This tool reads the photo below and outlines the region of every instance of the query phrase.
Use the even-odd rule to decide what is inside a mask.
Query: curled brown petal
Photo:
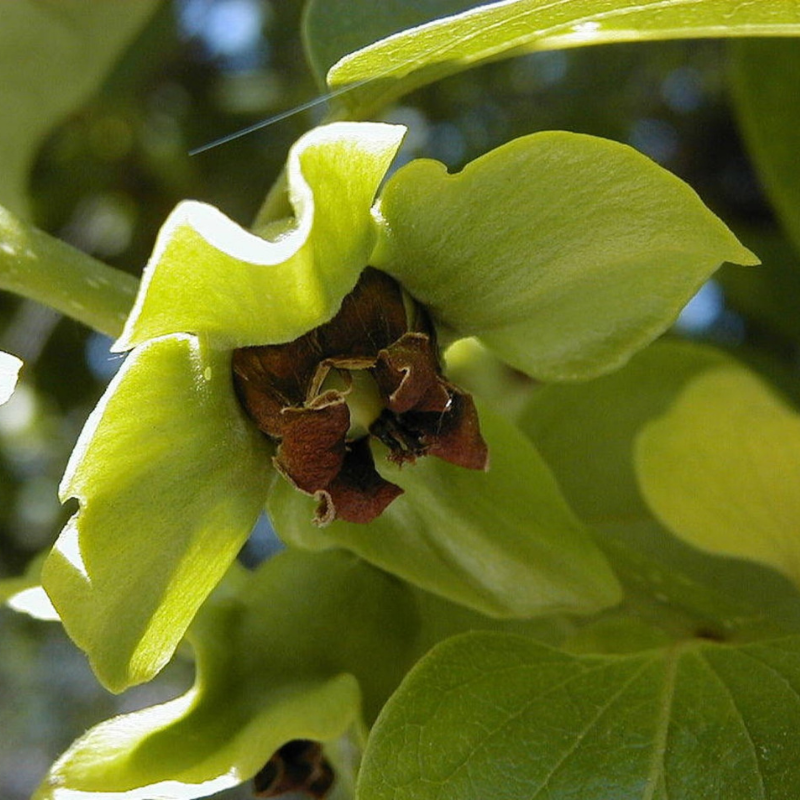
[[[341,395],[331,392],[327,402],[312,408],[287,408],[282,411],[281,440],[274,461],[276,468],[299,489],[312,495],[330,484],[342,467],[346,453],[345,438],[350,422],[349,411]]]
[[[334,318],[315,331],[321,349],[325,357],[334,357],[346,355],[353,358],[367,358],[374,359],[380,350],[400,338],[407,329],[406,311],[400,286],[389,276],[373,268],[367,267],[362,273],[354,290],[344,298],[340,310]]]
[[[401,338],[407,329],[406,310],[400,286],[386,274],[368,267],[364,271],[353,292],[346,296],[338,313],[328,322],[293,341],[283,344],[245,347],[234,350],[232,362],[234,384],[242,405],[261,431],[275,438],[280,438],[280,420],[278,416],[283,408],[302,406],[315,398],[331,365],[340,369],[364,369],[372,366],[379,352]]]
[[[421,440],[421,428],[407,425],[405,420],[410,415],[399,416],[385,409],[376,421],[371,425],[369,431],[389,449],[388,459],[396,464],[413,463],[419,457],[424,456],[428,450]],[[422,427],[424,427],[427,415],[420,415]]]
[[[442,376],[433,326],[423,308],[416,305],[390,276],[367,266],[353,291],[343,299],[339,312],[330,321],[289,343],[240,348],[232,356],[233,385],[244,409],[261,431],[279,443],[273,464],[296,488],[319,499],[314,521],[321,526],[337,518],[365,524],[379,515],[402,491],[377,473],[366,436],[349,442],[347,436],[360,436],[364,426],[389,448],[389,460],[401,464],[429,454],[470,469],[487,469],[488,454],[472,399]],[[352,427],[347,401],[353,406],[355,423]]]
[[[248,413],[259,423],[252,408],[248,405],[256,394],[264,394],[275,408],[302,405],[307,395],[308,387],[314,376],[322,359],[314,331],[288,344],[246,347],[234,350],[232,364],[234,383]],[[268,401],[260,400],[259,407]]]
[[[272,377],[263,364],[259,351],[266,349],[254,346],[233,351],[232,366],[235,391],[244,410],[262,432],[273,437],[279,436],[280,424],[280,413],[286,402],[279,392],[274,389],[271,383]]]
[[[450,407],[446,413],[439,414],[421,413],[412,413],[405,415],[404,422],[408,428],[416,432],[427,456],[432,455],[461,467],[476,470],[486,470],[488,466],[488,448],[480,432],[478,414],[471,396],[448,384],[451,395]]]
[[[407,332],[398,340],[379,352],[375,365],[371,371],[389,409],[396,414],[402,414],[412,409],[420,411],[445,411],[449,403],[449,393],[439,380],[439,366],[435,347],[428,334],[419,332]]]
[[[321,527],[336,518],[351,522],[365,524],[379,516],[391,502],[404,492],[401,488],[387,481],[376,471],[367,436],[350,444],[341,469],[337,476],[325,490],[316,494],[320,501],[314,521]]]

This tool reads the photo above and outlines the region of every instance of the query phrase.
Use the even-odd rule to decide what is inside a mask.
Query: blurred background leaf
[[[0,160],[4,164],[0,176],[0,204],[25,217],[28,211],[27,190],[28,175],[38,148],[48,132],[72,110],[87,100],[103,81],[109,68],[151,15],[158,0],[141,0],[135,3],[121,4],[108,0],[87,3],[82,0],[44,0],[37,2],[21,1],[0,6],[0,104],[6,111],[4,124],[0,128]]]
[[[707,372],[689,382],[668,412],[644,426],[636,440],[634,461],[640,488],[654,514],[680,538],[704,550],[747,559],[772,566],[800,587],[800,554],[797,533],[800,522],[800,496],[796,490],[800,479],[800,416],[751,372],[732,366]]]
[[[754,40],[733,43],[731,47],[731,82],[737,115],[768,195],[796,248],[800,248],[800,165],[797,158],[797,134],[800,127],[800,104],[787,97],[787,87],[797,86],[800,81],[800,42],[794,38],[764,41]]]

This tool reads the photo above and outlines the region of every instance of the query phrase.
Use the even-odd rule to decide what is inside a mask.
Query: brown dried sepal
[[[327,392],[324,401],[312,406],[299,408],[289,407],[282,409],[281,440],[273,461],[277,469],[299,489],[312,495],[320,489],[328,486],[341,471],[346,452],[345,437],[350,424],[350,416],[343,394],[336,392]]]
[[[412,462],[420,456],[432,455],[464,468],[484,470],[488,467],[488,449],[480,433],[477,412],[471,397],[442,377],[434,342],[427,333],[409,332],[380,353],[372,372],[387,404],[387,409],[373,425],[371,431],[390,448],[390,459],[398,463]]]
[[[487,470],[489,465],[488,447],[481,435],[477,411],[472,397],[449,383],[451,395],[450,406],[446,414],[442,414],[434,421],[431,414],[419,414],[426,417],[423,425],[416,415],[411,415],[410,424],[419,426],[421,442],[426,446],[426,454],[434,456],[464,468],[476,470]]]
[[[276,798],[288,793],[301,793],[317,800],[323,800],[327,796],[335,778],[334,771],[325,757],[320,743],[308,740],[292,740],[279,749],[268,761],[253,779],[254,796],[264,798]]]
[[[451,385],[443,383],[451,388],[447,411],[441,412],[419,412],[414,410],[398,416],[385,411],[369,430],[390,449],[389,459],[397,464],[412,463],[421,456],[432,455],[461,467],[476,470],[488,470],[488,448],[480,433],[477,413],[472,398]]]
[[[262,432],[278,444],[273,464],[295,487],[319,500],[314,521],[321,526],[337,519],[360,523],[373,521],[403,490],[382,478],[376,470],[367,439],[349,440],[350,412],[346,402],[350,389],[322,391],[327,377],[335,369],[349,387],[351,370],[369,370],[386,407],[369,431],[390,448],[389,459],[400,464],[430,454],[469,469],[486,469],[488,452],[479,430],[477,415],[471,398],[442,377],[433,329],[420,307],[407,308],[400,288],[393,278],[367,267],[353,292],[346,297],[334,319],[287,344],[240,348],[233,353],[232,367],[235,389],[244,409]]]
[[[434,344],[428,334],[419,332],[407,332],[398,340],[379,352],[372,373],[390,411],[396,414],[402,414],[410,410],[446,412],[449,401],[449,393],[440,379],[440,368]]]
[[[350,418],[344,395],[338,392],[330,391],[319,397],[309,407],[284,409],[283,435],[273,462],[279,472],[297,488],[319,500],[313,521],[320,526],[325,525],[337,518],[350,522],[365,523],[377,517],[402,492],[400,488],[382,478],[376,470],[366,436],[349,443],[346,439]]]
[[[354,523],[368,523],[380,515],[391,502],[403,493],[402,489],[394,484],[385,480],[375,469],[374,462],[367,437],[362,437],[348,445],[348,450],[338,476],[324,489],[315,494],[320,503],[316,512],[318,524],[324,525],[335,517]]]

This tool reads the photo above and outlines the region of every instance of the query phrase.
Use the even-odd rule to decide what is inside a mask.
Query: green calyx
[[[613,369],[666,328],[702,281],[724,260],[755,261],[686,185],[623,145],[566,133],[535,134],[496,149],[453,176],[430,160],[408,163],[379,189],[403,136],[402,127],[368,123],[337,123],[314,130],[293,146],[287,166],[286,199],[294,214],[256,237],[203,203],[182,202],[163,227],[117,348],[133,350],[88,422],[70,463],[61,494],[80,500],[80,511],[67,525],[45,566],[43,582],[70,635],[87,651],[100,679],[115,691],[150,678],[167,662],[198,609],[234,558],[266,500],[280,536],[310,550],[341,546],[382,568],[458,603],[497,617],[530,617],[557,611],[590,613],[619,601],[620,588],[603,555],[569,508],[544,462],[513,426],[476,411],[471,400],[440,373],[433,338],[438,325],[460,336],[475,334],[503,360],[530,375],[552,379],[584,378]],[[408,299],[401,300],[404,332],[368,355],[384,411],[374,420],[374,390],[365,391],[355,365],[331,360],[331,368],[350,373],[352,399],[319,383],[293,406],[294,434],[262,427],[232,379],[241,353],[290,346],[329,323],[343,308],[369,263],[394,278],[432,320],[430,330],[408,330]],[[382,493],[380,517],[372,503],[359,521],[337,520],[321,531],[310,520],[331,521],[330,509],[347,505],[355,484],[361,493]],[[372,448],[350,426],[367,406],[362,422],[377,441]],[[424,416],[446,421],[452,406],[457,423],[432,429]],[[358,466],[343,484],[335,482],[350,457]],[[317,462],[329,471],[319,483],[306,466]],[[305,497],[275,475],[273,465],[309,495]],[[307,452],[284,446],[291,437],[311,445]],[[404,465],[425,453],[441,457]]]
[[[192,201],[181,203],[165,223],[143,276],[142,288],[116,348],[123,351],[155,337],[177,333],[189,333],[208,338],[214,346],[226,349],[291,341],[333,317],[344,296],[353,288],[374,246],[376,231],[368,210],[406,131],[402,127],[373,123],[337,123],[314,130],[296,142],[289,156],[287,198],[293,210],[293,217],[270,229],[271,239],[247,232],[212,207]]]

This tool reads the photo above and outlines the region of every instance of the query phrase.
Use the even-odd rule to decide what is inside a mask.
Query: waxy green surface
[[[474,632],[450,639],[434,649],[412,670],[379,717],[364,756],[356,795],[359,800],[431,800],[438,798],[488,797],[504,800],[556,799],[695,800],[702,797],[728,797],[790,800],[795,795],[800,776],[796,737],[800,716],[800,640],[796,637],[737,647],[696,640],[625,656],[573,656],[516,636]]]
[[[188,635],[197,661],[195,684],[186,694],[171,701],[101,723],[76,742],[54,766],[35,797],[39,800],[116,797],[123,791],[127,800],[177,800],[207,795],[252,778],[280,746],[293,739],[304,738],[331,742],[352,729],[358,733],[371,721],[409,667],[418,624],[413,596],[401,583],[344,553],[314,554],[291,552],[279,555],[250,574],[237,565],[198,616]]]

